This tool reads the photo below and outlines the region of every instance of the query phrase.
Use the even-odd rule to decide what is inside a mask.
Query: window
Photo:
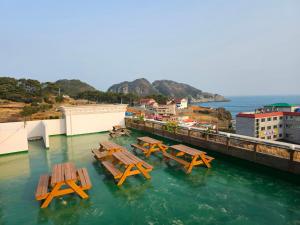
[[[270,130],[271,128],[271,126],[268,126],[267,129]]]
[[[275,122],[278,118],[277,117],[273,117],[273,119]]]
[[[280,116],[280,120],[284,119],[282,118],[284,117]]]
[[[280,124],[279,127],[282,128],[282,124]]]
[[[265,127],[261,127],[261,131],[264,131],[265,129]]]
[[[268,118],[267,121],[271,121],[271,118]]]
[[[282,136],[282,134],[279,134],[280,139]]]
[[[265,118],[264,118],[260,120],[262,121],[260,122],[265,122]]]
[[[256,119],[257,124],[259,121],[259,119]]]
[[[270,140],[271,138],[271,136],[269,136],[266,138]]]
[[[277,137],[277,135],[273,135],[273,138],[276,139]]]
[[[277,125],[274,125],[273,128],[276,129],[277,127]]]
[[[290,136],[287,132],[285,136],[287,137],[285,138],[289,138],[289,136]]]

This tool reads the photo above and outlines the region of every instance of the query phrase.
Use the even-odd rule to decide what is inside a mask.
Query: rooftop
[[[282,103],[273,103],[275,104],[271,104],[264,106],[267,107],[294,107],[299,105],[296,104]]]
[[[29,153],[9,155],[0,157],[0,170],[5,172],[0,172],[0,191],[1,195],[0,208],[0,224],[74,224],[78,225],[87,224],[204,224],[296,224],[300,217],[300,190],[298,184],[286,180],[287,174],[272,173],[267,169],[261,168],[257,170],[244,161],[234,160],[206,151],[216,158],[213,168],[209,169],[199,167],[188,176],[178,167],[169,167],[158,157],[153,156],[145,160],[155,167],[151,175],[152,179],[148,181],[134,177],[128,178],[121,188],[117,187],[114,182],[92,156],[90,149],[98,146],[99,142],[109,140],[109,133],[99,133],[71,137],[61,136],[54,136],[50,137],[51,146],[48,150],[44,149],[42,142],[38,141],[30,142]],[[77,167],[86,167],[89,173],[93,187],[89,192],[90,200],[82,200],[75,195],[70,195],[55,199],[47,209],[40,209],[39,204],[34,198],[34,193],[40,174],[49,173],[53,165],[68,161],[74,162]],[[133,132],[131,137],[124,137],[113,140],[131,150],[130,144],[136,142],[136,138],[145,134],[137,132]],[[176,143],[166,139],[162,139],[167,145]]]

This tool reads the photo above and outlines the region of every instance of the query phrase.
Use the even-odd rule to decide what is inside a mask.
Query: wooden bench
[[[168,158],[178,162],[179,163],[187,167],[189,164],[190,163],[186,161],[170,154],[166,152],[164,152],[163,155],[165,158]]]
[[[102,161],[101,163],[114,177],[116,179],[120,178],[122,176],[122,172],[114,166],[111,162],[107,161]]]
[[[92,186],[90,178],[88,174],[88,172],[86,168],[81,168],[77,170],[77,175],[78,173],[79,180],[81,184],[82,190],[87,190],[91,188]]]
[[[96,159],[101,160],[101,159],[106,157],[107,156],[107,152],[103,151],[104,152],[100,152],[100,151],[96,149],[97,150],[92,150],[92,152],[94,155]]]
[[[47,174],[43,174],[45,175],[41,175],[38,183],[37,189],[35,194],[36,200],[41,200],[46,199],[49,193],[48,188],[49,188],[50,180],[50,176]]]
[[[216,158],[214,158],[210,156],[205,155],[206,160],[209,162],[210,162],[215,159]]]
[[[149,150],[144,147],[137,144],[131,144],[131,146],[135,149],[140,149],[140,150],[144,152],[142,153],[145,153]]]

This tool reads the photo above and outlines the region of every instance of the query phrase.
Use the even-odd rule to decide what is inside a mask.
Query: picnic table
[[[76,169],[75,165],[70,162],[66,163],[58,164],[54,165],[52,171],[51,175],[47,174],[41,175],[39,181],[35,195],[37,201],[44,200],[40,208],[46,208],[50,203],[53,199],[55,197],[61,196],[73,193],[78,194],[82,198],[87,200],[88,196],[84,191],[90,189],[92,186],[88,173],[86,168]]]
[[[164,158],[167,160],[171,159],[183,165],[185,170],[187,174],[191,172],[194,166],[200,165],[204,164],[207,168],[210,168],[211,166],[210,162],[215,158],[208,156],[206,152],[195,149],[181,144],[177,144],[179,145],[174,145],[169,147],[170,153],[169,153],[165,151],[163,153]]]
[[[124,149],[123,151],[119,151],[115,152],[112,153],[113,158],[111,161],[107,160],[102,160],[101,163],[109,172],[113,175],[114,179],[118,181],[117,186],[121,186],[126,179],[127,177],[139,174],[142,174],[145,178],[150,179],[151,177],[149,174],[150,171],[152,171],[153,167],[144,161],[134,155],[130,152],[128,150]]]
[[[149,157],[153,152],[160,151],[164,152],[168,147],[165,145],[164,145],[162,141],[158,140],[148,137],[140,137],[138,138],[137,139],[138,143],[136,144],[131,144],[131,145],[134,149],[138,149],[142,151],[145,155],[147,157]]]
[[[99,149],[93,149],[92,152],[97,160],[102,160],[112,155],[113,152],[121,151],[124,150],[124,147],[117,144],[113,142],[107,141],[103,141],[105,142],[100,142],[100,146]]]
[[[125,127],[123,127],[119,125],[115,125],[114,127],[113,125],[113,130],[111,130],[109,135],[113,138],[123,136],[130,136],[131,132],[130,130],[129,130]]]

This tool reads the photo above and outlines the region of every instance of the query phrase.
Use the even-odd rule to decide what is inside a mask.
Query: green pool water
[[[9,155],[0,157],[0,224],[53,224],[57,225],[66,224],[166,224],[228,224],[232,225],[263,224],[300,224],[300,192],[299,177],[293,177],[283,174],[239,160],[235,160],[208,152],[216,158],[213,162],[213,168],[209,169],[202,167],[195,168],[191,175],[186,175],[178,166],[172,167],[166,165],[159,156],[152,156],[147,161],[154,166],[151,180],[146,180],[142,177],[136,176],[128,178],[122,187],[118,188],[111,177],[106,175],[106,173],[93,158],[90,149],[98,146],[98,142],[110,139],[107,133],[101,133],[74,137],[56,136],[50,138],[50,149],[45,150],[41,141],[30,142],[28,153]],[[55,199],[47,209],[40,209],[39,204],[34,198],[34,194],[38,180],[40,174],[51,172],[52,165],[68,161],[73,161],[77,167],[86,167],[89,172],[93,186],[89,193],[90,199],[83,200],[74,195],[70,195]],[[115,139],[115,142],[130,149],[130,144],[136,142],[136,137],[146,134],[134,132],[131,137]],[[174,144],[170,140],[162,139],[167,144]]]

